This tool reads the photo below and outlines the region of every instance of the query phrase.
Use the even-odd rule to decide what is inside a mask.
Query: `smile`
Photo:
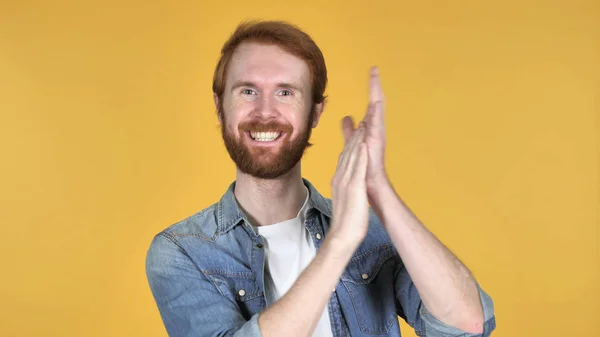
[[[273,141],[279,138],[281,134],[282,133],[277,131],[263,132],[256,132],[250,131],[249,133],[252,139],[256,141],[264,142],[268,142]]]

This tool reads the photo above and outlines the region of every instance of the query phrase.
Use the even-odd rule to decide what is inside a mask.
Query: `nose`
[[[256,118],[263,119],[272,119],[276,118],[280,115],[277,106],[275,98],[268,95],[264,95],[255,100],[256,104],[252,112],[252,116]]]

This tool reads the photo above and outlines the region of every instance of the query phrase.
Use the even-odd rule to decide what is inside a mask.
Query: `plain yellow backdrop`
[[[600,15],[597,1],[282,1],[46,1],[5,1],[0,2],[0,235],[0,335],[7,337],[60,336],[167,336],[145,278],[144,259],[151,237],[163,228],[215,202],[234,178],[234,168],[222,144],[211,98],[211,78],[220,47],[239,21],[247,19],[283,19],[297,24],[310,33],[323,50],[329,70],[328,105],[303,163],[303,173],[325,196],[330,196],[329,184],[342,144],[339,122],[346,113],[361,119],[367,104],[368,66],[380,65],[387,102],[387,169],[399,194],[434,233],[465,262],[495,301],[498,327],[493,336],[599,336],[598,252]],[[414,336],[403,324],[404,336]]]

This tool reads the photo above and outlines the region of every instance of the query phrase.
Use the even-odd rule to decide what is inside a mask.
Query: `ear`
[[[219,99],[216,93],[213,93],[213,99],[217,113],[219,123],[222,124],[222,117],[219,111]]]
[[[326,105],[326,101],[324,100],[322,103],[316,104],[314,109],[315,109],[314,115],[313,117],[312,128],[315,128],[318,124],[322,113],[323,113],[325,105]]]

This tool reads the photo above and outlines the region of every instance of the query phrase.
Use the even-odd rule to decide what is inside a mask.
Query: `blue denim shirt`
[[[147,252],[146,271],[150,287],[168,334],[172,337],[205,337],[228,336],[261,337],[257,317],[266,307],[264,280],[265,256],[262,237],[254,231],[239,207],[233,192],[235,185],[233,181],[219,202],[163,230],[154,237]],[[386,336],[401,337],[398,316],[403,318],[419,336],[434,337],[462,337],[489,336],[496,325],[492,300],[478,285],[484,313],[484,333],[470,334],[440,322],[425,309],[415,286],[392,242],[380,221],[371,210],[367,235],[352,257],[328,302],[329,316],[334,337]],[[305,224],[318,251],[329,230],[332,213],[332,202],[321,195],[308,180],[302,179],[309,190],[311,206],[307,214]]]

